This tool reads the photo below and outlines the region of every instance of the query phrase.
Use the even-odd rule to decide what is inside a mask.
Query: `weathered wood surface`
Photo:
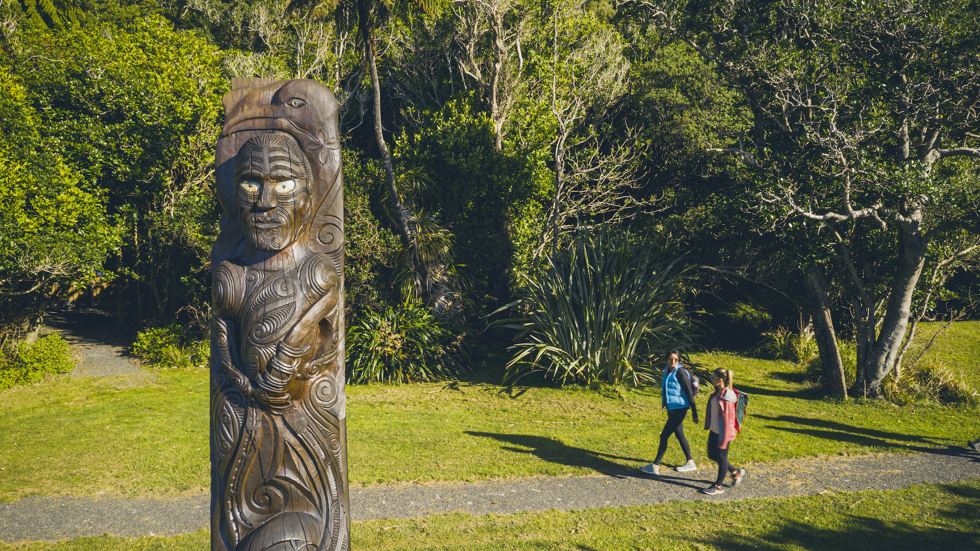
[[[232,90],[223,98],[226,122],[216,147],[217,189],[222,211],[220,235],[212,250],[213,314],[211,345],[211,515],[212,551],[349,550],[349,505],[346,450],[343,293],[343,212],[341,161],[336,100],[326,86],[307,80],[232,79]]]

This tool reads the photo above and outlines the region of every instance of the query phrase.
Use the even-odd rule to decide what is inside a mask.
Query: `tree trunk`
[[[555,256],[557,249],[559,226],[559,210],[560,206],[562,189],[564,181],[563,176],[564,171],[562,150],[560,141],[555,147],[554,157],[555,159],[555,178],[554,176],[555,188],[550,222],[551,232],[551,257]]]
[[[850,391],[851,396],[866,396],[866,360],[873,346],[876,324],[874,316],[873,306],[866,305],[860,297],[852,295],[851,304],[852,315],[854,320],[855,330],[856,358],[856,371],[855,384]]]
[[[827,291],[827,280],[822,270],[819,266],[806,276],[807,286],[811,300],[811,316],[813,320],[815,336],[820,356],[822,375],[822,381],[825,389],[832,396],[843,399],[847,399],[847,392],[844,371],[833,323]]]
[[[882,381],[893,369],[906,334],[907,325],[910,317],[913,294],[924,265],[928,248],[928,238],[923,234],[921,222],[922,212],[917,210],[906,220],[899,221],[899,230],[900,245],[898,268],[890,294],[880,331],[873,347],[865,359],[866,365],[863,371],[865,380],[859,383],[866,384],[868,396],[880,396]]]
[[[369,67],[373,93],[374,127],[377,145],[381,156],[385,172],[385,178],[388,185],[392,214],[404,245],[408,246],[411,242],[413,233],[408,221],[407,211],[402,203],[397,187],[390,154],[384,140],[381,113],[381,98],[374,43],[373,25],[370,18],[370,11],[365,0],[360,0],[358,4],[360,31],[364,46],[365,60]]]

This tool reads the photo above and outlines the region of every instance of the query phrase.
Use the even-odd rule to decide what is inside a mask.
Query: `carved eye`
[[[304,100],[297,98],[291,98],[285,103],[288,105],[295,108],[302,107],[307,104]]]
[[[240,184],[242,188],[246,193],[250,194],[254,194],[258,192],[260,187],[258,183],[251,181],[245,181]]]
[[[296,184],[294,180],[287,180],[277,183],[275,189],[277,193],[289,193],[294,189]]]

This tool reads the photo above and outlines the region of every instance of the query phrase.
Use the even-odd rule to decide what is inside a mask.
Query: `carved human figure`
[[[343,348],[341,176],[335,101],[329,91],[314,81],[233,80],[233,90],[224,99],[227,121],[218,145],[218,190],[223,209],[222,229],[212,255],[213,301],[211,384],[212,551],[349,550]]]

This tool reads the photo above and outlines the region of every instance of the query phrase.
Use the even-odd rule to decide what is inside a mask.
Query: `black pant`
[[[680,409],[668,410],[668,417],[663,430],[660,435],[660,442],[657,455],[654,463],[659,465],[666,451],[669,437],[673,434],[676,434],[677,438],[688,461],[692,460],[689,443],[684,434],[683,423],[689,408],[682,408]]]
[[[710,430],[707,445],[708,458],[718,463],[718,473],[716,485],[721,487],[728,473],[734,473],[738,470],[728,462],[728,456],[729,448],[722,449],[718,447],[718,434]]]

